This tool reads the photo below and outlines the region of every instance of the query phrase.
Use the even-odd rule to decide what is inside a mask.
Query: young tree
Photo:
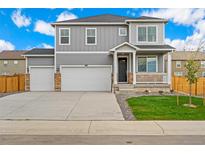
[[[189,83],[189,105],[190,107],[193,106],[192,103],[192,98],[191,100],[192,96],[191,92],[192,90],[192,84],[195,84],[197,82],[198,78],[197,74],[199,70],[200,66],[199,65],[196,61],[193,60],[195,59],[190,59],[190,61],[189,59],[185,65],[185,68],[187,72],[188,73],[184,76],[187,78],[187,82]]]
[[[185,65],[185,67],[187,74],[185,76],[187,79],[188,84],[189,82],[189,106],[192,107],[195,105],[192,105],[192,98],[191,100],[192,96],[191,92],[192,90],[192,84],[195,84],[197,82],[198,78],[198,76],[197,75],[200,68],[200,67],[199,63],[194,60],[198,53],[204,51],[205,45],[205,39],[202,38],[199,42],[199,43],[197,47],[194,51],[192,56],[191,57],[187,62]]]

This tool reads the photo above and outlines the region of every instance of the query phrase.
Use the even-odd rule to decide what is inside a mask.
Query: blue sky
[[[145,15],[161,17],[167,18],[169,21],[166,27],[166,42],[180,49],[181,50],[188,42],[191,48],[192,47],[196,46],[196,42],[192,40],[204,38],[205,30],[203,27],[205,26],[204,16],[205,17],[205,9],[145,9],[117,8],[113,9],[109,8],[105,9],[92,9],[86,8],[82,9],[80,8],[78,9],[0,9],[0,51],[4,49],[15,49],[19,50],[24,49],[30,49],[36,47],[53,47],[54,43],[53,30],[49,24],[58,20],[77,18],[102,14],[111,14],[127,16],[132,17],[137,17],[141,15]]]

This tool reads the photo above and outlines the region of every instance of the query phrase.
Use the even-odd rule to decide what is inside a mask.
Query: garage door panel
[[[61,85],[62,91],[111,91],[111,67],[64,67],[66,68],[62,68],[61,72],[62,86]]]
[[[32,68],[31,66],[30,71],[30,90],[33,91],[54,91],[54,69],[53,67],[49,68],[51,67],[46,68],[48,67],[43,68],[45,67],[34,67]]]

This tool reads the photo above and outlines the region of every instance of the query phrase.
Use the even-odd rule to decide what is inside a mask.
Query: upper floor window
[[[141,42],[156,42],[157,36],[157,31],[156,26],[139,26],[138,29],[138,41]]]
[[[15,65],[18,64],[18,60],[14,60],[14,63]]]
[[[6,60],[2,62],[4,63],[2,64],[7,65],[8,63],[8,61]]]
[[[176,68],[181,68],[181,61],[176,61]]]
[[[147,41],[146,40],[146,27],[138,27],[138,41],[143,42]]]
[[[205,68],[205,61],[201,61],[201,68]]]
[[[60,40],[60,45],[70,45],[70,28],[60,28],[60,38],[59,36]]]
[[[155,56],[145,56],[141,57],[138,57],[138,72],[157,72],[157,57]]]
[[[127,28],[119,28],[119,36],[127,36]]]
[[[96,45],[97,43],[97,29],[95,28],[86,28],[86,45]]]
[[[183,72],[174,72],[174,75],[177,76],[183,76]]]
[[[149,26],[148,29],[148,42],[156,42],[156,26]]]

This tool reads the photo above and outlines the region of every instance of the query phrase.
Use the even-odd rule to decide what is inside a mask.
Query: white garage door
[[[30,91],[54,91],[54,68],[52,67],[30,67]]]
[[[74,67],[68,66],[62,66],[61,69],[61,90],[64,91],[111,91],[111,66],[92,66],[90,65],[85,67],[83,66],[72,66]]]

